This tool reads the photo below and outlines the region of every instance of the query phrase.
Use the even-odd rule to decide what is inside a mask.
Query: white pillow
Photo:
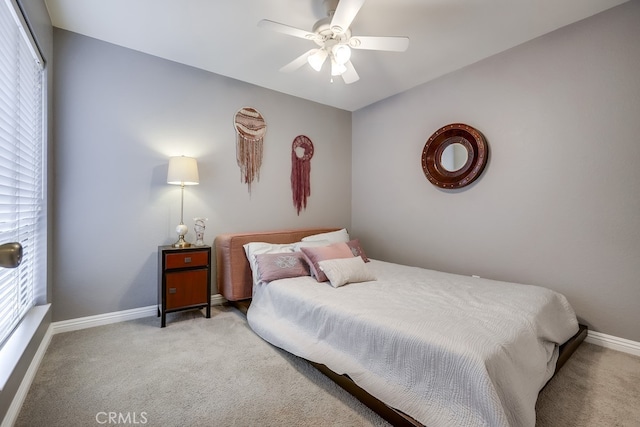
[[[254,284],[258,283],[259,279],[256,257],[257,254],[286,253],[294,252],[294,244],[274,244],[263,242],[251,242],[244,245],[243,246],[247,258],[249,262],[253,277],[253,282]]]
[[[308,236],[301,239],[301,241],[306,242],[313,241],[326,240],[330,243],[345,242],[351,241],[349,235],[346,229],[344,227],[343,229],[331,232],[322,233]]]
[[[299,252],[301,247],[318,247],[327,246],[332,243],[328,240],[319,240],[315,241],[303,241],[294,243],[294,251]]]
[[[364,261],[360,256],[350,258],[323,260],[318,263],[320,268],[325,274],[333,287],[337,288],[346,284],[376,280],[376,278],[368,269]]]

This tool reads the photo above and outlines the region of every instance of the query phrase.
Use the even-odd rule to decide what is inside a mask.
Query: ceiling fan
[[[328,58],[331,65],[331,79],[333,83],[333,76],[341,76],[347,85],[360,79],[351,61],[351,49],[360,49],[404,52],[408,47],[409,41],[408,37],[353,36],[349,27],[363,4],[365,0],[323,0],[328,16],[316,22],[311,31],[302,30],[291,26],[265,19],[259,21],[258,26],[285,34],[313,41],[317,44],[318,48],[310,49],[279,70],[283,72],[293,72],[307,63],[315,70],[319,72]]]

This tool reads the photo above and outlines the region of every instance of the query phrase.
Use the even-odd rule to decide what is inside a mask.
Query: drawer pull
[[[176,294],[177,292],[176,288],[169,288],[169,294]]]
[[[191,257],[185,257],[184,260],[185,263],[191,263]]]

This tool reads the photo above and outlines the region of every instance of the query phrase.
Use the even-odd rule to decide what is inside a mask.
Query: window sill
[[[4,389],[15,369],[18,365],[26,350],[34,336],[50,309],[50,304],[33,307],[27,314],[0,350],[0,392]]]

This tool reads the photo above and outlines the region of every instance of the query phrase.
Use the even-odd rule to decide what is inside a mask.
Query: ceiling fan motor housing
[[[330,26],[331,18],[327,17],[317,21],[312,30],[317,36],[314,40],[317,45],[322,47],[325,46],[331,48],[326,43],[332,40],[334,40],[333,44],[348,44],[351,34],[350,28],[340,33],[336,33]]]

